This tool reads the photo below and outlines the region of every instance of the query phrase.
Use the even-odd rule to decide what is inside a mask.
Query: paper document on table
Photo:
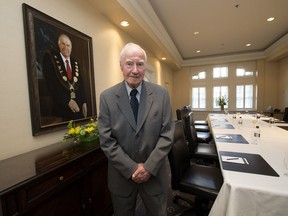
[[[216,135],[216,139],[225,139],[232,140],[232,137],[228,135]]]
[[[221,156],[221,160],[224,162],[235,163],[241,164],[245,164],[245,161],[247,161],[244,157],[244,159],[240,157],[230,156]],[[248,162],[247,163],[248,165]]]

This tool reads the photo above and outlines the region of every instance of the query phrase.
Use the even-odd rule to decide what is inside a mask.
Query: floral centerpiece
[[[98,126],[97,121],[96,121],[93,119],[91,119],[89,123],[85,124],[86,125],[75,126],[75,122],[73,120],[69,121],[67,128],[68,128],[68,132],[66,133],[65,134],[62,140],[64,142],[68,140],[69,139],[73,139],[75,143],[80,141],[89,142],[96,140],[99,136]]]
[[[226,96],[219,96],[216,100],[217,104],[221,107],[221,110],[224,110],[224,106],[227,105],[228,101],[228,100]]]

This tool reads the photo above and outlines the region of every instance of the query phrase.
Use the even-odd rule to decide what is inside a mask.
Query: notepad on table
[[[221,156],[221,160],[224,162],[234,163],[243,164],[247,164],[245,163],[249,164],[248,163],[245,158],[240,157],[228,156]]]
[[[228,135],[216,135],[216,139],[227,139],[232,140],[232,137]]]

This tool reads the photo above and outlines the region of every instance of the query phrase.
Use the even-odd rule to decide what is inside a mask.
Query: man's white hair
[[[120,61],[122,61],[125,55],[126,51],[132,47],[136,47],[142,50],[142,51],[144,55],[144,60],[146,63],[147,59],[147,55],[145,51],[142,47],[137,44],[130,42],[132,43],[127,43],[122,49],[120,53]]]

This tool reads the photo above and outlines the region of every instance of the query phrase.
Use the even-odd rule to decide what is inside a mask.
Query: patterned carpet
[[[179,195],[186,198],[191,201],[194,202],[195,197],[191,195],[186,194],[179,191],[173,191],[171,187],[171,182],[170,177],[171,179],[171,174],[170,169],[167,171],[169,175],[169,184],[168,186],[169,190],[168,194],[167,211],[167,216],[174,216],[185,209],[186,209],[192,206],[188,203],[182,200],[178,200],[177,203],[173,203],[173,198],[175,195]],[[136,216],[146,216],[146,213],[145,208],[141,201],[141,200],[140,196],[137,202]],[[202,216],[207,216],[213,203],[208,203],[201,213],[202,213]],[[190,211],[183,215],[188,216],[196,216],[196,214],[194,211]],[[169,165],[169,161],[167,160],[168,165]],[[170,166],[167,167],[170,168]]]

